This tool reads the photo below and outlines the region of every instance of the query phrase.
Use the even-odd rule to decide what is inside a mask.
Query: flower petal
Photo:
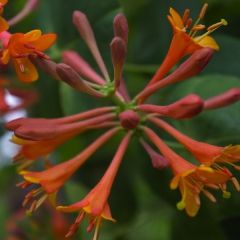
[[[206,36],[200,40],[197,39],[201,38],[201,36],[199,37],[194,38],[195,42],[197,42],[200,46],[204,47],[208,47],[215,50],[219,50],[219,46],[215,40],[211,37],[210,36]]]
[[[0,32],[6,31],[9,27],[9,26],[6,20],[0,16]]]
[[[35,67],[28,58],[20,58],[18,59],[13,59],[14,66],[19,79],[24,82],[27,83],[35,81],[38,79],[38,73]]]
[[[39,37],[36,41],[32,42],[31,41],[31,45],[33,45],[36,49],[40,51],[44,51],[51,47],[55,42],[57,37],[56,34],[50,33],[49,34],[45,34]]]
[[[184,24],[181,17],[177,11],[175,9],[171,8],[170,8],[169,12],[170,12],[172,19],[176,27],[181,28],[179,29],[183,29],[184,28]]]

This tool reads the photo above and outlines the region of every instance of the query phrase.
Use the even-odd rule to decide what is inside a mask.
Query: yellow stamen
[[[198,42],[200,41],[207,36],[213,32],[217,29],[222,26],[226,26],[227,25],[227,21],[224,19],[223,19],[218,23],[214,24],[209,27],[208,26],[208,31],[204,34],[199,37],[198,37],[196,41]]]
[[[210,188],[217,190],[219,189],[219,186],[212,184],[206,184],[207,187]]]

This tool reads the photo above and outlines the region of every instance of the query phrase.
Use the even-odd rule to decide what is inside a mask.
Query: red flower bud
[[[123,39],[125,42],[126,44],[128,41],[128,23],[126,18],[123,14],[119,13],[121,14],[116,15],[114,19],[113,25],[114,29],[114,35]]]
[[[137,113],[131,110],[127,110],[119,114],[120,121],[122,126],[127,129],[132,129],[136,128],[140,121],[140,118]]]

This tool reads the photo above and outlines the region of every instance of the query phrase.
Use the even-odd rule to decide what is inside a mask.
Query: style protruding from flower
[[[12,58],[19,75],[25,82],[34,80],[37,76],[37,72],[32,62],[57,80],[67,84],[75,90],[97,98],[99,102],[104,98],[112,102],[113,106],[104,106],[69,116],[50,119],[38,118],[22,118],[14,120],[6,124],[6,128],[13,132],[12,141],[20,146],[19,153],[14,157],[15,163],[20,163],[20,175],[25,179],[18,186],[24,188],[32,186],[23,203],[32,212],[38,208],[47,199],[61,212],[78,212],[78,216],[70,228],[66,236],[70,237],[74,234],[85,217],[89,219],[88,231],[95,229],[93,240],[98,240],[100,226],[104,219],[114,221],[109,205],[109,196],[117,173],[132,136],[136,137],[150,158],[152,167],[157,170],[161,170],[170,168],[174,176],[170,185],[171,189],[179,188],[182,197],[176,208],[181,210],[185,209],[188,215],[194,217],[200,209],[200,196],[203,195],[213,202],[217,202],[212,190],[220,190],[225,198],[231,196],[226,186],[230,181],[239,192],[240,188],[238,181],[227,167],[231,166],[239,170],[240,150],[239,145],[223,147],[216,146],[194,140],[183,134],[167,123],[168,119],[181,121],[195,117],[204,111],[225,107],[240,100],[240,90],[236,87],[206,100],[194,93],[190,93],[171,103],[158,105],[144,102],[154,94],[160,90],[173,84],[181,82],[199,74],[207,65],[215,52],[219,47],[213,38],[208,35],[219,27],[226,24],[225,19],[209,27],[204,35],[197,36],[198,31],[205,28],[200,22],[204,16],[207,8],[205,3],[196,22],[193,25],[187,8],[182,17],[172,8],[168,17],[173,29],[173,37],[168,53],[162,64],[147,86],[143,89],[133,98],[129,96],[124,77],[124,65],[127,58],[128,26],[126,17],[120,13],[114,18],[113,25],[114,36],[110,44],[111,59],[113,67],[113,77],[108,70],[99,50],[94,34],[87,16],[78,10],[73,12],[73,22],[96,62],[98,69],[96,70],[79,54],[72,50],[64,51],[62,55],[64,63],[57,63],[47,58],[43,51],[52,45],[55,40],[55,35],[50,34],[42,35],[38,29],[25,34],[18,33],[12,35],[7,32],[0,33],[4,48],[2,59],[6,64]],[[102,178],[88,194],[79,201],[68,206],[62,206],[56,200],[57,193],[81,166],[101,147],[121,131],[122,140],[119,145],[111,163]],[[67,141],[90,130],[97,130],[106,131],[77,155],[69,160],[54,165],[50,162],[49,155]],[[172,136],[190,152],[196,159],[196,164],[184,159],[173,150],[150,128],[153,124]],[[42,171],[29,170],[29,166],[40,160],[46,161]],[[179,62],[183,57],[187,58],[173,72],[169,73],[172,66]]]
[[[46,34],[42,34],[41,30],[33,30],[25,34],[21,33],[9,34],[8,40],[4,39],[5,43],[7,43],[3,50],[1,60],[3,64],[7,64],[11,60],[12,60],[14,67],[19,79],[24,82],[28,83],[34,81],[38,79],[38,73],[35,66],[34,66],[29,58],[29,56],[33,55],[37,56],[41,58],[47,58],[49,57],[42,52],[49,48],[55,43],[56,39],[56,35],[52,33]]]

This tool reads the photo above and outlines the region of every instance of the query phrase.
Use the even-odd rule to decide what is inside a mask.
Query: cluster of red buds
[[[38,29],[25,34],[12,34],[6,39],[7,33],[0,34],[0,38],[3,42],[2,62],[6,64],[11,59],[20,79],[26,82],[36,80],[37,76],[36,66],[46,72],[59,81],[63,81],[75,90],[90,95],[99,101],[106,98],[112,101],[112,106],[105,106],[78,113],[74,115],[51,119],[37,118],[20,118],[7,123],[6,128],[14,133],[11,141],[21,146],[20,150],[14,158],[14,163],[19,163],[21,169],[19,173],[24,179],[18,186],[25,189],[31,186],[30,191],[25,197],[23,204],[31,212],[39,208],[45,200],[49,200],[60,212],[78,212],[78,215],[65,237],[70,237],[76,232],[83,219],[87,217],[90,221],[86,231],[91,231],[95,228],[93,240],[97,240],[99,235],[99,228],[103,220],[116,221],[112,216],[108,200],[114,180],[120,167],[124,155],[131,143],[132,138],[137,138],[150,157],[153,167],[159,169],[168,168],[172,170],[173,176],[171,183],[171,189],[179,188],[182,197],[176,208],[181,210],[185,209],[189,216],[195,216],[200,208],[200,194],[205,195],[212,203],[217,201],[212,191],[221,190],[224,198],[228,198],[231,194],[227,189],[228,183],[232,183],[238,192],[240,185],[231,172],[231,167],[239,170],[240,150],[240,145],[222,147],[213,145],[195,140],[182,133],[167,123],[168,119],[182,120],[192,118],[200,114],[204,111],[224,107],[234,103],[240,99],[240,89],[235,88],[221,94],[208,99],[203,99],[199,96],[191,93],[168,105],[155,105],[146,102],[148,98],[160,90],[176,83],[181,82],[199,74],[210,61],[215,51],[219,50],[219,46],[210,34],[218,28],[228,23],[224,19],[208,27],[200,23],[208,9],[205,3],[195,23],[191,20],[189,8],[181,16],[171,7],[168,18],[173,30],[173,37],[165,59],[148,84],[134,98],[130,97],[124,80],[123,71],[127,53],[128,33],[128,25],[126,17],[120,13],[114,19],[113,24],[114,36],[110,44],[111,56],[114,74],[110,76],[101,55],[90,24],[85,14],[79,11],[73,12],[73,22],[82,38],[88,47],[99,68],[99,73],[93,69],[87,61],[75,51],[63,51],[63,63],[56,63],[51,60],[43,53],[55,40],[55,35],[51,34],[42,35]],[[68,206],[60,206],[57,197],[57,193],[79,168],[101,147],[120,132],[123,136],[110,164],[103,176],[92,190],[81,200]],[[74,157],[56,165],[50,164],[45,165],[46,169],[39,171],[28,170],[30,166],[40,159],[48,160],[49,155],[65,142],[84,132],[105,128],[105,132]],[[165,143],[163,139],[155,133],[156,128],[161,129],[174,138],[188,150],[199,163],[194,164],[179,155]],[[185,59],[173,72],[169,71],[183,59]],[[206,33],[199,35],[198,33],[206,28]]]

